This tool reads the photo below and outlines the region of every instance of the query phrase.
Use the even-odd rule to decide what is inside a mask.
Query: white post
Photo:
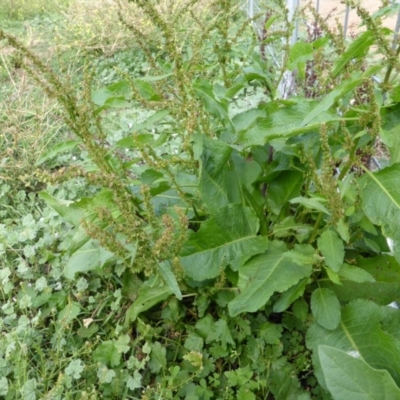
[[[291,71],[285,71],[281,81],[278,88],[281,98],[285,99],[289,97],[290,94],[294,88],[295,80],[295,74]],[[287,0],[287,7],[289,14],[289,22],[293,21],[293,19],[299,7],[299,0]],[[292,46],[297,42],[298,36],[298,31],[299,23],[298,18],[296,18],[294,27],[290,41],[290,46]]]
[[[350,8],[349,6],[346,6],[346,10],[345,17],[344,26],[343,31],[344,29],[343,35],[344,33],[344,38],[346,38],[348,25],[349,18]]]
[[[395,28],[395,32],[393,40],[392,49],[394,50],[398,44],[397,45],[397,40],[399,36],[400,26],[400,10],[397,17],[397,19]],[[392,4],[399,3],[400,3],[400,0],[393,0]]]
[[[250,19],[254,18],[254,0],[248,0],[248,15]]]

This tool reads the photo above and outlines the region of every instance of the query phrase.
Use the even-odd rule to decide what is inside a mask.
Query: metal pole
[[[292,21],[296,12],[299,7],[299,0],[287,0],[287,6],[289,13],[289,21]],[[299,22],[298,18],[296,18],[294,30],[293,29],[291,40],[291,46],[292,46],[297,42],[299,26]]]
[[[248,3],[248,15],[250,19],[254,18],[254,0],[249,0]]]
[[[295,76],[293,71],[285,71],[283,75],[282,79],[278,87],[278,90],[282,99],[287,99],[294,89],[295,81]],[[292,21],[295,16],[297,10],[299,6],[299,0],[287,0],[287,8],[289,13],[288,18],[290,22]],[[299,21],[297,17],[296,19],[294,27],[291,37],[290,41],[290,45],[293,46],[296,42],[298,38],[298,33]]]
[[[399,36],[400,24],[400,10],[397,17],[396,27],[395,28],[395,32],[393,40],[392,47],[393,50],[396,49],[397,45],[397,41]],[[393,5],[395,2],[394,0]],[[398,0],[397,2],[399,2]]]
[[[316,12],[319,13],[319,7],[320,3],[319,0],[316,0],[316,4],[315,9],[316,7]]]
[[[346,38],[348,25],[349,18],[350,8],[349,6],[346,6],[346,11],[344,25],[344,30],[343,35],[344,33],[344,38]]]

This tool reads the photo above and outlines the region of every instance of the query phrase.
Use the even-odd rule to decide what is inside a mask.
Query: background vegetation
[[[292,26],[282,0],[278,0],[250,22],[238,2],[231,0],[133,1],[105,2],[68,1],[50,2],[4,1],[0,22],[1,69],[0,216],[0,327],[0,397],[7,399],[328,399],[400,397],[400,321],[398,309],[386,305],[399,299],[400,287],[400,190],[398,129],[400,120],[399,43],[382,23],[399,9],[385,1],[373,16],[352,0],[344,2],[354,8],[364,23],[357,36],[347,41],[308,7],[296,17],[309,22],[295,46],[289,47]],[[258,34],[253,30],[253,21],[262,27]],[[287,85],[289,74],[295,84]]]

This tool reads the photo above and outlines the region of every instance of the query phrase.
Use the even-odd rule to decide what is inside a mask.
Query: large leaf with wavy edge
[[[267,117],[258,119],[249,129],[238,132],[236,142],[245,147],[262,145],[274,139],[281,138],[288,138],[306,133],[314,130],[318,131],[321,124],[329,121],[342,120],[335,113],[325,110],[317,115],[313,123],[306,126],[301,125],[305,115],[310,113],[316,108],[318,103],[314,101],[307,101],[301,98],[301,101],[295,101],[288,104],[279,104],[278,106],[269,103],[270,111],[266,111]]]
[[[220,208],[211,219],[203,222],[198,232],[191,232],[181,254],[181,262],[188,277],[200,281],[217,277],[224,268],[230,263],[234,270],[239,267],[252,256],[264,252],[268,246],[268,239],[263,236],[257,236],[259,225],[259,221],[250,209],[239,204],[231,204],[227,206]]]
[[[323,376],[320,363],[317,354],[318,345],[326,345],[359,355],[374,368],[381,369],[386,369],[392,376],[395,381],[400,385],[400,341],[393,336],[382,330],[380,322],[386,315],[384,308],[366,300],[356,300],[342,309],[342,318],[338,327],[334,330],[328,330],[316,323],[311,326],[307,333],[307,347],[313,350],[313,362],[316,376],[323,387],[327,387]]]
[[[400,265],[393,256],[387,255],[381,255],[370,258],[357,257],[354,261],[359,270],[365,272],[363,282],[359,283],[353,276],[347,274],[348,270],[345,263],[341,268],[339,272],[341,285],[337,285],[325,281],[321,282],[321,286],[327,287],[335,292],[340,301],[348,302],[361,298],[370,300],[380,305],[385,305],[395,300],[400,299]],[[374,281],[370,281],[372,276]]]
[[[365,185],[362,193],[363,209],[366,215],[374,224],[382,227],[382,231],[385,236],[392,238],[395,242],[400,243],[400,164],[395,164],[375,173],[368,171],[362,180]],[[396,252],[396,259],[400,262],[400,252]]]
[[[64,269],[64,273],[65,277],[69,279],[73,279],[76,273],[80,272],[84,272],[84,273],[98,269],[102,267],[109,261],[114,258],[113,254],[99,245],[95,240],[91,239],[86,243],[79,249],[69,258],[67,263]]]
[[[294,198],[299,196],[301,188],[304,182],[302,173],[297,171],[283,171],[275,180],[270,183],[268,189],[267,204],[270,206],[273,213],[279,215],[282,208],[286,205],[288,201]]]
[[[362,83],[364,79],[376,73],[382,67],[379,65],[371,67],[362,73],[359,71],[353,72],[349,78],[341,82],[342,83],[324,97],[312,111],[305,117],[300,126],[303,127],[319,119],[322,114],[333,107],[336,102],[358,86]]]
[[[335,400],[342,400],[346,399],[357,400],[396,400],[400,398],[400,390],[397,386],[388,372],[372,368],[362,359],[353,357],[338,349],[327,346],[319,346],[318,354],[328,389]]]
[[[236,177],[228,167],[227,164],[233,149],[223,142],[206,138],[203,138],[203,147],[200,160],[201,170],[199,184],[200,193],[204,203],[211,211],[215,210],[234,202],[240,202],[237,192],[239,188]]]
[[[147,281],[140,287],[138,295],[135,300],[126,312],[125,317],[125,325],[126,327],[131,323],[135,321],[140,313],[149,309],[155,305],[167,299],[172,294],[171,290],[168,286],[159,275],[155,275]]]
[[[344,68],[348,63],[356,58],[365,57],[368,51],[370,46],[373,44],[375,36],[373,32],[369,30],[365,31],[359,37],[352,42],[344,53],[336,60],[335,64],[331,73],[332,78],[336,78],[340,74]]]
[[[386,107],[381,109],[381,113],[383,122],[382,128],[380,134],[380,138],[384,144],[388,147],[391,156],[390,159],[390,165],[400,162],[400,137],[399,133],[400,119],[400,103],[398,103],[392,106]],[[391,96],[394,101],[400,102],[400,90],[400,86],[398,86],[392,90]]]
[[[240,294],[228,304],[230,316],[235,316],[243,312],[255,312],[267,303],[271,296],[275,292],[283,292],[303,278],[308,277],[311,273],[311,264],[305,263],[302,265],[295,263],[296,257],[292,257],[282,242],[274,242],[264,254],[257,256],[253,258],[239,269],[239,284]]]

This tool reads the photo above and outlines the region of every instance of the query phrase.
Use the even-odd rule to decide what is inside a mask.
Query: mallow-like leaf
[[[328,389],[334,400],[341,400],[347,399],[356,400],[396,400],[400,398],[400,389],[396,385],[393,379],[387,371],[375,369],[366,363],[363,359],[354,357],[341,350],[327,346],[319,346],[318,354]]]
[[[255,312],[267,303],[271,296],[275,292],[283,292],[303,278],[308,277],[311,273],[311,264],[298,264],[292,260],[289,253],[282,242],[273,242],[265,253],[254,257],[239,269],[239,284],[240,294],[228,304],[230,316],[235,316],[243,312]]]
[[[235,270],[252,256],[264,252],[268,246],[268,241],[267,237],[257,235],[259,227],[259,221],[250,208],[244,207],[239,204],[231,204],[219,209],[212,218],[202,223],[201,227],[198,232],[190,232],[188,239],[183,248],[181,255],[181,262],[185,271],[187,276],[197,281],[201,281],[217,277],[222,269],[224,269],[230,263]]]
[[[329,330],[336,329],[340,322],[341,316],[341,307],[339,301],[336,296],[334,292],[329,289],[323,288],[318,288],[312,293],[311,300],[311,309],[314,317],[318,324]]]
[[[339,237],[334,231],[330,230],[325,230],[321,235],[318,240],[318,248],[323,256],[325,261],[326,265],[330,268],[335,272],[338,272],[344,260],[344,246],[342,241]]]
[[[381,307],[369,301],[363,300],[357,300],[342,308],[342,317],[339,326],[334,330],[327,330],[317,323],[315,323],[309,328],[306,338],[307,347],[313,350],[313,362],[316,375],[321,385],[326,387],[326,385],[317,354],[318,346],[325,345],[346,351],[359,356],[365,360],[371,367],[379,369],[385,369],[390,373],[397,384],[400,384],[400,340],[384,331],[381,326],[381,320],[383,320],[386,314],[384,310],[385,306]]]

